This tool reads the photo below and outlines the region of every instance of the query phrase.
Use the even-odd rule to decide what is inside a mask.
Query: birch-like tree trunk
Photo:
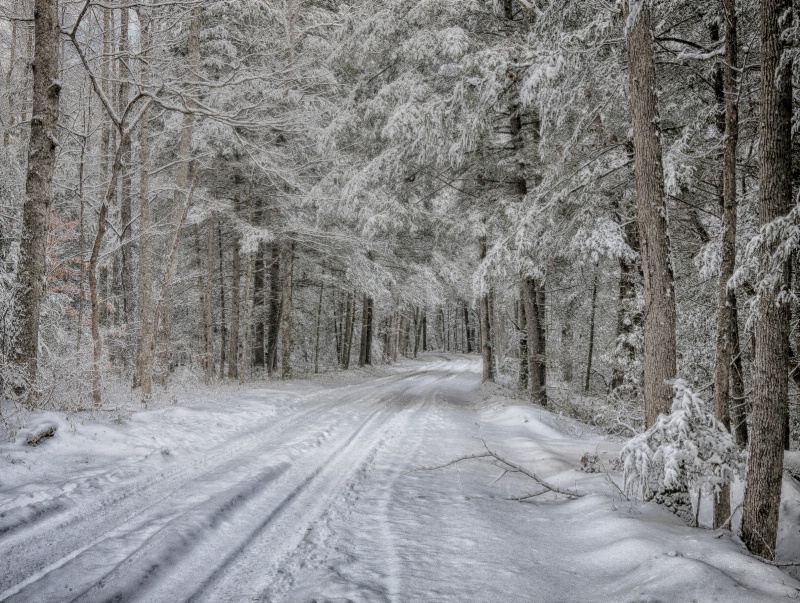
[[[57,3],[50,0],[34,0],[34,28],[35,42],[33,62],[33,100],[23,214],[22,235],[20,246],[19,283],[15,299],[17,329],[15,347],[15,364],[21,369],[28,384],[28,392],[33,393],[32,385],[36,378],[38,363],[38,345],[41,307],[45,296],[46,252],[49,212],[53,197],[52,184],[58,144],[56,128],[59,116],[59,100],[61,89],[58,74],[59,25]]]
[[[668,382],[676,376],[676,348],[675,333],[676,317],[674,283],[667,226],[660,124],[656,94],[656,78],[650,10],[646,4],[638,2],[634,13],[630,14],[630,5],[626,0],[623,4],[627,21],[627,46],[629,89],[634,145],[634,169],[637,211],[644,278],[645,307],[644,312],[644,393],[646,426],[653,425],[660,413],[670,413],[672,400],[672,388]]]
[[[773,284],[766,285],[761,293],[755,328],[755,353],[753,363],[753,397],[752,430],[743,511],[741,537],[751,553],[774,560],[780,507],[784,452],[783,436],[788,408],[788,368],[789,304],[778,297],[782,290],[788,288],[788,267],[783,265]],[[788,0],[761,0],[761,104],[759,121],[760,149],[759,221],[762,228],[787,214],[792,204],[791,135],[792,98],[791,61],[783,61],[784,43],[782,35],[793,4]],[[778,247],[779,241],[768,241],[760,249],[760,279],[773,279],[771,259]]]

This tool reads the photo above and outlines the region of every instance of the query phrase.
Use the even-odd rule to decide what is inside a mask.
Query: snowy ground
[[[24,431],[15,443],[0,445],[0,601],[65,601],[372,602],[775,601],[800,598],[800,583],[781,570],[750,558],[728,533],[688,528],[662,509],[623,501],[604,473],[579,472],[581,455],[588,452],[608,461],[618,455],[619,445],[572,421],[502,398],[480,386],[479,360],[472,357],[428,357],[425,362],[407,363],[387,376],[286,384],[248,390],[231,397],[139,413],[126,423],[74,423],[53,414],[42,418],[58,426],[56,436],[33,448],[24,444]],[[537,489],[519,474],[505,475],[492,463],[469,461],[434,470],[421,470],[482,449],[479,432],[494,449],[562,488],[577,488],[589,495],[571,500],[550,493],[521,503],[509,499]],[[782,533],[798,532],[794,523]]]

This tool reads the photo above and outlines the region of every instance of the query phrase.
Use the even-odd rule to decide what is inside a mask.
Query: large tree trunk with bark
[[[672,388],[668,382],[676,376],[676,352],[675,331],[676,319],[674,283],[667,226],[660,125],[656,94],[656,79],[650,11],[648,6],[638,2],[635,14],[629,14],[628,2],[623,2],[627,19],[627,44],[629,87],[634,145],[636,201],[644,279],[645,304],[644,319],[644,390],[646,426],[653,425],[660,413],[670,413],[672,400]]]
[[[731,426],[730,397],[730,376],[733,353],[733,324],[736,300],[734,291],[727,286],[734,272],[736,255],[737,204],[736,187],[736,157],[738,138],[738,129],[737,42],[736,0],[724,0],[724,20],[726,24],[725,45],[726,53],[722,69],[723,89],[725,105],[724,116],[724,148],[722,178],[722,232],[721,259],[718,289],[718,308],[714,388],[715,414],[728,430]],[[731,514],[729,485],[725,484],[714,500],[714,528],[724,527]]]
[[[777,296],[788,287],[788,266],[780,266],[775,285],[766,285],[761,292],[755,328],[755,354],[753,364],[753,398],[752,429],[743,512],[741,538],[752,553],[773,560],[775,555],[783,470],[783,435],[788,409],[788,366],[789,304]],[[791,160],[791,126],[792,104],[791,61],[783,61],[784,43],[782,33],[787,25],[784,21],[792,8],[790,0],[761,0],[761,73],[759,218],[762,228],[787,214],[792,203]],[[764,280],[772,276],[771,258],[777,249],[780,241],[767,241],[761,246],[759,278]]]
[[[56,156],[60,90],[58,57],[59,41],[58,3],[49,0],[34,0],[34,24],[35,46],[33,61],[33,99],[23,215],[22,238],[20,245],[19,283],[15,299],[15,307],[17,328],[15,346],[15,363],[21,370],[28,383],[19,387],[23,391],[35,381],[38,365],[38,345],[41,308],[45,294],[46,256],[49,211],[53,196],[52,185]]]

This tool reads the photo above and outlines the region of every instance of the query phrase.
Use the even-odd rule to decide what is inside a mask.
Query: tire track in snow
[[[75,593],[75,567],[83,562],[109,565],[109,561],[116,560],[112,570],[98,579],[97,572],[83,567],[80,575],[85,578],[82,583],[97,581],[96,585],[70,598],[74,600],[106,600],[106,594],[100,586],[116,581],[113,572],[129,571],[134,558],[151,562],[144,570],[139,567],[140,578],[146,583],[156,577],[166,561],[172,562],[193,548],[195,540],[201,540],[205,531],[227,521],[226,517],[247,505],[249,500],[262,494],[268,484],[280,479],[284,472],[272,465],[254,480],[246,475],[237,487],[226,488],[223,494],[232,489],[231,496],[211,495],[193,505],[174,516],[152,511],[168,503],[174,504],[174,498],[184,480],[175,479],[174,488],[159,499],[133,514],[133,519],[143,517],[142,521],[132,526],[132,517],[122,526],[79,548],[72,551],[0,595],[0,600],[32,600],[28,596],[36,591],[35,601],[65,600],[66,593],[59,584],[66,578]],[[332,401],[324,400],[314,407],[276,422],[269,431],[288,432],[294,435],[290,428],[297,428],[312,418],[319,420],[332,414],[341,407],[354,401],[337,389],[333,393],[338,396]],[[190,486],[196,482],[205,480],[219,485],[219,473],[227,473],[245,456],[249,456],[258,445],[250,446],[239,442],[232,454],[222,455],[225,459],[205,457],[194,463],[194,467],[206,468],[205,472],[191,479]],[[375,410],[325,463],[317,468],[276,507],[275,512],[279,513],[311,483],[376,417],[380,410]],[[374,381],[366,385],[342,387],[346,394],[354,394],[367,389],[365,396],[373,395],[383,387],[412,378],[416,375],[405,374]],[[157,549],[159,543],[169,549],[168,532],[178,532],[180,545],[174,547],[161,562],[148,558],[146,551]],[[182,477],[185,466],[172,470],[170,477]],[[318,448],[326,437],[324,431],[315,443]],[[111,497],[115,500],[125,500],[119,491]],[[134,590],[128,590],[128,595],[140,590],[138,583]],[[271,522],[268,516],[260,528]],[[120,548],[127,554],[120,560]],[[263,440],[270,433],[262,433],[259,437]],[[106,502],[102,502],[98,511],[103,511]],[[260,439],[256,432],[250,439]],[[145,487],[139,493],[145,493],[149,488]],[[116,558],[110,553],[116,548]],[[379,400],[370,406],[381,404]]]
[[[313,476],[314,480],[303,482],[303,488],[291,494],[291,504],[282,509],[280,514],[252,535],[247,545],[217,567],[213,575],[198,588],[189,600],[195,603],[206,601],[236,601],[255,596],[258,601],[272,601],[292,580],[292,571],[306,563],[305,558],[312,548],[306,539],[320,519],[340,506],[347,493],[349,484],[363,474],[372,463],[377,452],[396,429],[408,422],[409,409],[416,400],[408,391],[410,384],[401,391],[384,394],[379,403],[385,408],[379,408]],[[253,559],[272,560],[261,563],[261,575],[256,580],[244,578],[252,567]]]
[[[278,602],[352,600],[354,591],[360,593],[356,600],[386,603],[399,600],[402,595],[402,580],[397,570],[401,564],[394,538],[390,507],[395,497],[394,486],[405,472],[422,441],[421,432],[426,430],[432,416],[437,416],[435,387],[450,377],[430,372],[424,380],[416,382],[409,393],[418,403],[409,407],[400,423],[393,426],[392,434],[371,452],[368,460],[351,478],[344,488],[344,496],[310,523],[300,543],[281,563],[281,570],[271,584],[258,596],[257,601]],[[377,535],[353,534],[349,530],[355,514],[364,514],[365,502],[370,518],[367,523],[374,526]],[[208,599],[215,601],[242,600],[246,595],[240,591]],[[359,567],[360,580],[351,575],[352,563]],[[364,537],[369,544],[368,551],[357,545]],[[359,516],[359,525],[365,519]]]

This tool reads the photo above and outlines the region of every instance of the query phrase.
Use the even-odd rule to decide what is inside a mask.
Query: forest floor
[[[622,445],[577,422],[503,396],[500,388],[481,387],[478,357],[431,355],[380,371],[228,390],[228,394],[137,413],[121,424],[45,414],[31,432],[57,426],[55,435],[34,447],[25,444],[28,431],[0,447],[0,601],[55,602],[69,601],[376,602],[775,601],[800,598],[800,583],[784,571],[749,557],[731,533],[687,527],[663,508],[626,501],[611,481],[622,482],[612,463]],[[460,462],[441,469],[424,469],[484,450],[481,436],[493,449],[561,489],[576,489],[588,494],[575,500],[551,492],[522,502],[509,499],[540,490],[529,477],[504,471],[485,459]],[[609,473],[580,471],[582,456],[597,455]],[[787,506],[784,535],[798,532],[796,505]],[[784,496],[799,498],[792,485]]]

